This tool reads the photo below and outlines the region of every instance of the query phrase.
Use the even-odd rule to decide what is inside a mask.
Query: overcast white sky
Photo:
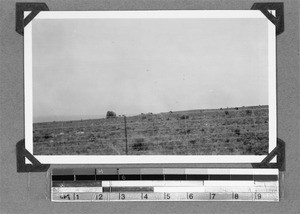
[[[119,114],[132,115],[150,112],[155,113],[182,110],[217,108],[268,104],[268,46],[267,19],[246,19],[133,19],[55,20],[33,20],[33,116],[34,122],[83,119],[104,116],[109,109]]]

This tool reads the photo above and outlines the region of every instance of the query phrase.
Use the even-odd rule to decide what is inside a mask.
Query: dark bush
[[[196,140],[190,140],[189,143],[194,144],[196,143]]]
[[[52,136],[48,134],[45,134],[44,137],[46,139],[52,138]]]
[[[240,135],[241,134],[239,129],[235,129],[234,131],[236,135]]]
[[[148,150],[148,145],[144,143],[140,142],[136,142],[131,146],[133,150],[138,151],[144,151]]]
[[[226,109],[225,114],[226,115],[230,114],[229,113]]]
[[[116,118],[116,113],[112,111],[107,111],[106,117],[107,119],[112,118]]]
[[[251,115],[252,113],[252,111],[248,109],[247,111],[246,109],[246,115]]]
[[[179,118],[183,120],[185,119],[189,119],[189,116],[187,115],[183,115]]]

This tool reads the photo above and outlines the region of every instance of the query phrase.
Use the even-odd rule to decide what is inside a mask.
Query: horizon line
[[[267,107],[270,105],[266,104],[262,104],[260,105],[241,106],[229,107],[212,108],[210,109],[207,108],[203,109],[198,109],[182,110],[174,111],[170,110],[170,111],[154,113],[150,112],[145,113],[133,114],[126,114],[128,115],[122,114],[116,114],[116,116],[117,118],[125,116],[128,117],[132,117],[136,116],[154,114],[163,114],[172,112],[173,113],[177,113],[189,111],[200,111],[200,110],[204,111],[223,110],[233,109],[240,108],[244,108],[263,107]],[[82,117],[84,118],[78,119],[74,117],[78,117],[80,116],[71,115],[73,116],[66,116],[69,117],[73,117],[75,118],[73,119],[63,120],[65,119],[59,120],[50,120],[37,122],[33,122],[33,124],[44,123],[60,122],[77,121],[95,120],[102,119],[106,119],[106,116],[104,115],[86,115]],[[65,117],[63,116],[57,116],[60,117]],[[89,118],[89,117],[93,117],[94,118]],[[95,117],[99,117],[100,118],[95,118]]]

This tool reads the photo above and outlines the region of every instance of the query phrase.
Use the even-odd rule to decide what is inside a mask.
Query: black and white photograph
[[[299,149],[299,73],[299,0],[265,1],[213,0],[171,1],[167,0],[153,1],[118,0],[108,1],[64,0],[50,1],[2,0],[0,17],[0,90],[1,188],[0,213],[60,213],[103,213],[108,214],[141,213],[238,213],[270,213],[274,214],[299,213]]]
[[[72,12],[40,12],[25,28],[24,40],[25,72],[25,127],[26,149],[43,163],[175,163],[230,162],[259,162],[276,146],[276,129],[275,26],[259,11],[122,11]]]

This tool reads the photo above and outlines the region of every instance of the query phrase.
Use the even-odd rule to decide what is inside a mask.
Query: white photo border
[[[277,143],[276,94],[276,29],[275,25],[267,19],[261,11],[257,10],[167,10],[163,11],[159,10],[151,11],[147,11],[42,11],[33,19],[99,19],[104,18],[108,19],[121,18],[180,18],[184,19],[201,18],[243,18],[266,19],[268,20],[268,61],[269,117],[269,153],[276,147]],[[184,164],[207,163],[260,163],[267,155],[175,155],[143,155],[145,156],[133,155],[128,156],[124,155],[34,155],[35,158],[43,164]],[[25,148],[33,155],[33,113],[32,72],[32,22],[29,22],[24,29],[24,97],[25,119]],[[26,164],[30,162],[26,158]],[[26,14],[29,12],[23,12]]]

